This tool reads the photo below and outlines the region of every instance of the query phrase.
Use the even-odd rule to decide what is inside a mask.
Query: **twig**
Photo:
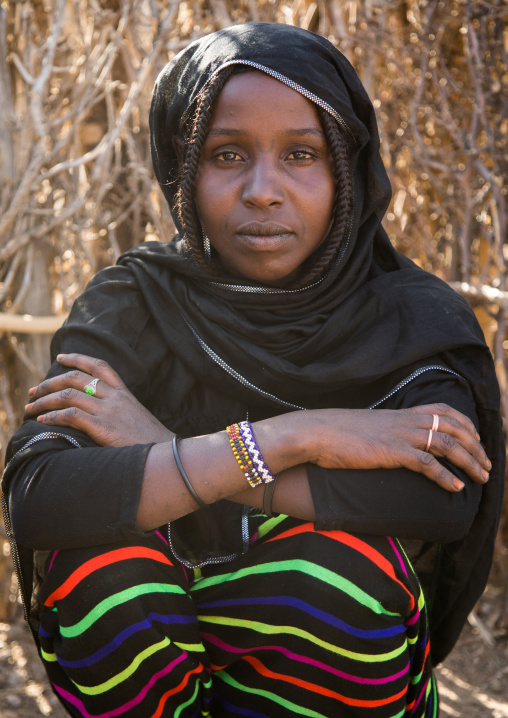
[[[23,315],[0,312],[0,332],[6,332],[28,334],[53,334],[64,322],[66,315],[58,316],[37,316],[26,314]]]

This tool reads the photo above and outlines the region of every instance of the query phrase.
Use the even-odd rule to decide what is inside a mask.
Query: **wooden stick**
[[[28,334],[52,334],[61,327],[67,315],[53,316],[35,316],[27,314],[22,315],[5,313],[0,313],[0,332],[8,332]]]

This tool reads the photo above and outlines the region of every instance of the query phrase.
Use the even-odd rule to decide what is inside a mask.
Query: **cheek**
[[[205,230],[212,232],[214,228],[223,228],[227,223],[227,218],[229,213],[232,196],[232,192],[228,191],[224,187],[224,183],[220,181],[210,173],[202,170],[198,175],[196,182],[195,195],[195,204],[199,220]]]
[[[314,233],[326,234],[328,230],[333,217],[336,195],[336,189],[335,184],[332,178],[324,180],[321,176],[319,180],[309,185],[308,189],[303,196],[303,201],[305,208],[307,223],[313,225]]]

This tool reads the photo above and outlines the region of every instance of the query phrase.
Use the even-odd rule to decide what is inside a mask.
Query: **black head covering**
[[[380,223],[390,197],[390,187],[379,153],[379,141],[373,108],[352,66],[326,39],[295,27],[276,24],[250,23],[225,29],[194,42],[167,65],[156,81],[150,119],[152,154],[157,177],[171,209],[177,185],[178,171],[173,142],[198,96],[215,72],[229,63],[261,68],[329,110],[353,141],[351,167],[355,185],[355,206],[349,235],[340,247],[330,270],[317,283],[299,290],[271,288],[225,276],[214,278],[197,266],[178,240],[168,243],[147,243],[126,253],[118,263],[129,269],[144,304],[181,371],[171,386],[172,404],[182,399],[182,410],[169,425],[176,431],[189,434],[216,430],[242,417],[238,412],[248,410],[252,421],[296,407],[368,407],[419,365],[443,361],[470,383],[477,406],[481,435],[494,466],[470,534],[443,556],[443,570],[450,573],[449,586],[462,585],[461,596],[451,595],[445,581],[438,586],[434,605],[438,607],[439,639],[433,634],[435,656],[441,659],[452,646],[488,575],[501,506],[504,454],[499,413],[499,394],[492,359],[474,316],[462,298],[437,278],[423,271],[393,249]],[[115,294],[115,317],[103,319],[104,303],[78,300],[66,325],[57,335],[53,351],[65,350],[66,331],[72,333],[74,351],[86,351],[88,338],[93,334],[105,360],[113,364],[129,387],[136,391],[139,370],[122,364],[123,337],[118,337],[118,314],[127,319],[134,313],[125,290]],[[206,516],[188,517],[194,529],[201,530],[206,522],[224,522],[224,513],[215,515],[215,505]],[[193,409],[182,386],[188,386],[187,376],[199,386],[199,400]],[[153,348],[144,346],[147,365]]]
[[[380,255],[387,253],[397,267],[403,260],[393,252],[385,233],[378,229],[391,197],[391,189],[379,152],[379,139],[374,109],[356,73],[346,58],[323,37],[292,26],[268,23],[248,23],[219,31],[193,43],[173,59],[160,74],[156,82],[150,117],[152,155],[155,173],[171,210],[178,186],[178,162],[173,143],[174,137],[182,134],[182,125],[191,113],[199,94],[205,91],[212,77],[223,69],[235,64],[238,69],[262,70],[297,90],[329,112],[337,121],[352,147],[351,160],[355,184],[355,202],[349,239],[343,242],[334,271],[324,280],[322,290],[340,276],[342,293],[348,292],[354,279],[358,281],[368,272],[373,251],[372,236],[379,231],[376,249]],[[173,211],[173,219],[181,232],[177,215]]]

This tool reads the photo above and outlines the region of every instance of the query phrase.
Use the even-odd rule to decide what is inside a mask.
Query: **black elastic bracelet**
[[[263,496],[263,511],[269,518],[273,517],[272,506],[273,498],[276,482],[278,478],[276,474],[274,480],[265,484],[265,488]]]
[[[172,442],[172,446],[175,462],[180,473],[182,479],[185,484],[188,491],[196,503],[202,508],[206,508],[207,504],[202,501],[192,486],[188,477],[185,471],[181,461],[178,449],[178,441],[180,437],[177,435],[175,435]]]

